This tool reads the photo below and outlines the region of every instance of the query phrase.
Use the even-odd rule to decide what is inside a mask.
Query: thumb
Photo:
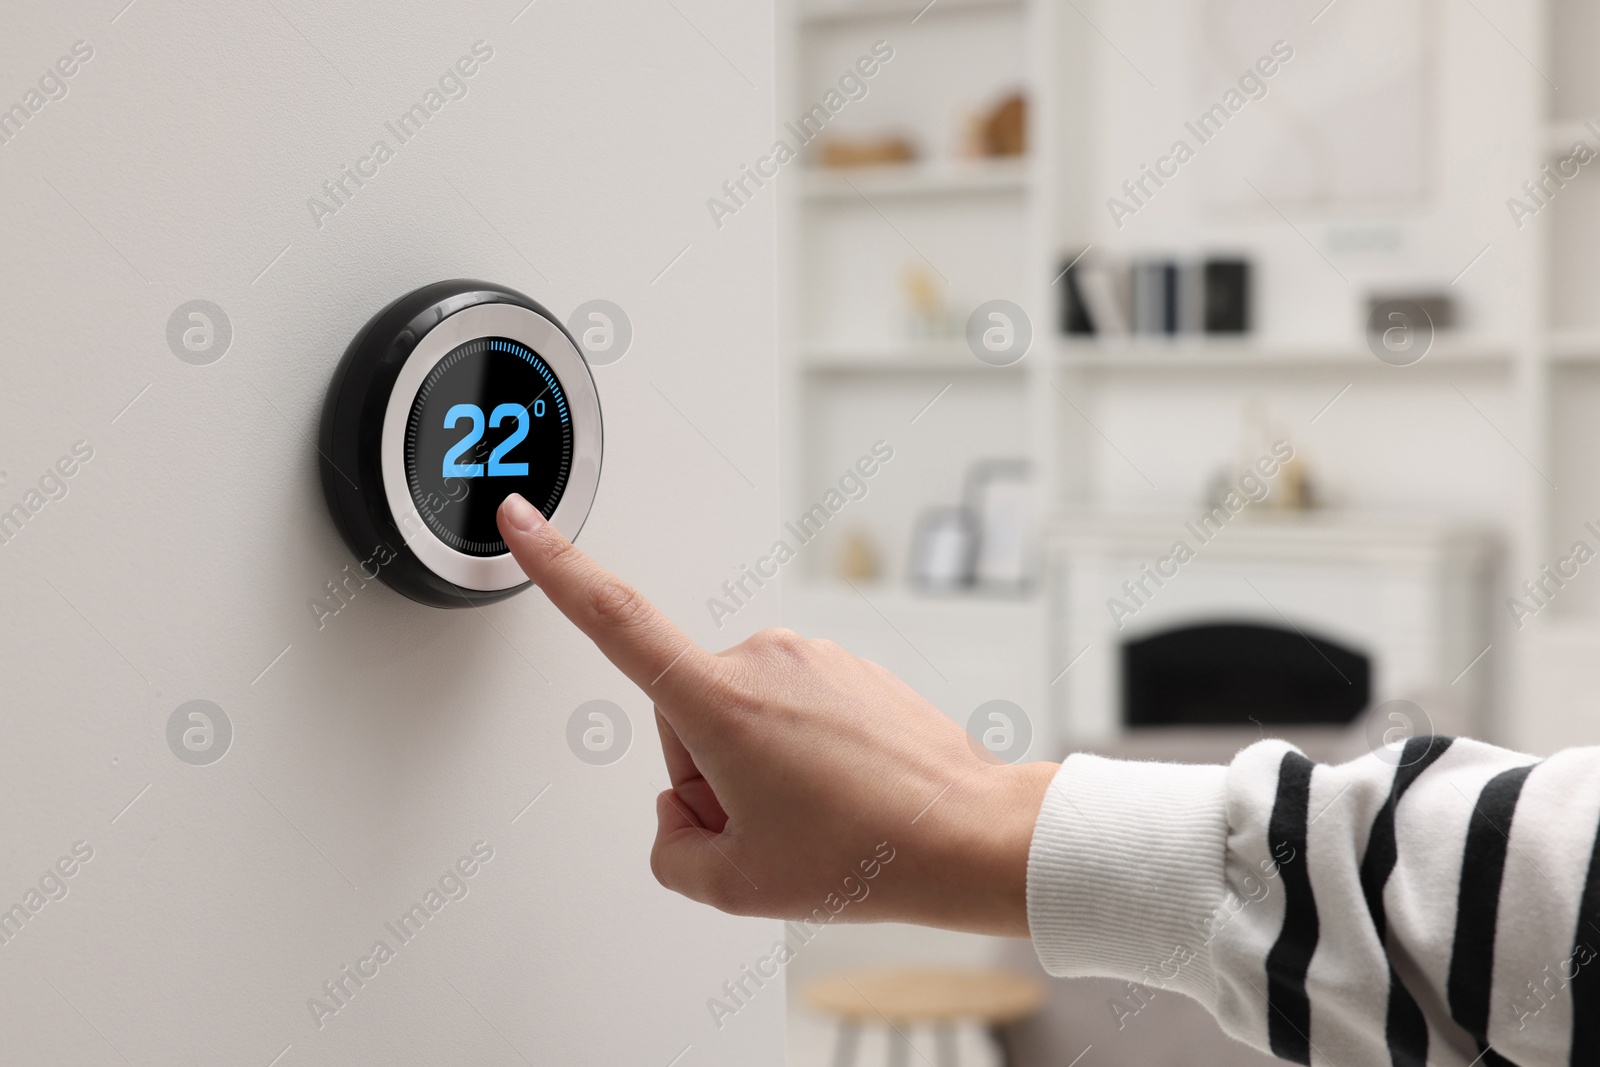
[[[664,887],[696,901],[727,911],[736,910],[736,900],[744,899],[753,888],[716,844],[716,837],[697,822],[689,807],[674,789],[668,789],[657,796],[658,831],[651,853],[651,871]]]

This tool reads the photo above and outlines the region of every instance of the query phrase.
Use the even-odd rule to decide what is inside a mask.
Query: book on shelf
[[[1062,272],[1061,331],[1070,336],[1124,337],[1128,335],[1166,337],[1248,333],[1251,325],[1251,264],[1245,259],[1216,257],[1200,260],[1145,258],[1130,262],[1078,254]]]

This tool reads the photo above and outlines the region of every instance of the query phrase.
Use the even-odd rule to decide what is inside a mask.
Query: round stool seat
[[[1036,1012],[1045,1000],[1044,985],[1031,978],[997,970],[898,969],[847,973],[816,981],[806,991],[807,1003],[822,1013],[853,1022],[873,1022],[885,1020],[893,1024],[943,1024],[972,1020],[990,1028],[1018,1021]]]

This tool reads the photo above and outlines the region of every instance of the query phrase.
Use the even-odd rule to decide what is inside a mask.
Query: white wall
[[[0,552],[0,653],[5,695],[0,716],[0,907],[19,900],[79,840],[94,854],[0,951],[4,1059],[62,1063],[774,1063],[780,1054],[783,991],[769,991],[717,1030],[705,1001],[771,945],[776,926],[723,917],[660,890],[647,869],[655,792],[666,782],[648,703],[533,591],[481,612],[420,608],[374,583],[320,629],[308,602],[351,561],[323,508],[312,437],[329,374],[351,335],[382,303],[429,280],[472,275],[519,287],[561,314],[596,296],[622,305],[637,333],[627,358],[596,373],[607,420],[604,477],[581,545],[638,584],[701,639],[724,644],[771,620],[776,603],[760,604],[715,634],[703,604],[729,572],[769,544],[776,523],[771,202],[757,201],[718,232],[704,199],[771,140],[772,26],[768,6],[708,0],[587,4],[500,2],[205,5],[113,1],[71,8],[11,5],[0,40],[0,100],[7,106],[79,39],[94,55],[0,152],[6,390],[0,401],[0,508],[10,507],[80,440],[94,455]],[[480,39],[494,58],[320,230],[305,202]],[[564,740],[568,714],[594,697],[617,701],[632,719],[633,748],[611,767],[580,763]],[[164,736],[173,709],[195,697],[215,701],[233,722],[231,750],[209,767],[180,763]],[[224,308],[236,335],[219,363],[192,367],[167,350],[168,314],[197,296]],[[494,854],[414,940],[401,946],[384,928],[481,840]],[[396,954],[319,1030],[306,1001],[382,937]]]

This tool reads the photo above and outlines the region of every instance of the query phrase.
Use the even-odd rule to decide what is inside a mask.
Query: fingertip
[[[510,552],[528,577],[543,589],[551,578],[550,565],[562,550],[571,547],[555,526],[520,494],[512,493],[503,499],[496,513],[497,526]]]
[[[504,526],[508,525],[513,529],[523,533],[532,533],[538,530],[546,521],[543,515],[535,508],[519,493],[512,493],[503,500],[498,510],[498,516],[504,533]]]
[[[498,527],[508,549],[526,576],[543,591],[554,606],[579,627],[639,688],[651,693],[671,673],[666,686],[676,686],[696,661],[688,652],[707,655],[640,593],[573,546],[561,530],[542,515],[519,494],[505,496],[496,512]]]

